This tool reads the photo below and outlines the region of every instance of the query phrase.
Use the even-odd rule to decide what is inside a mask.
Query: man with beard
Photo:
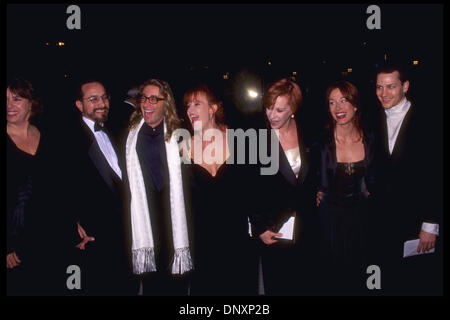
[[[68,175],[67,186],[64,192],[68,197],[64,197],[67,202],[64,207],[67,211],[68,218],[73,220],[74,244],[73,265],[79,265],[81,272],[81,294],[96,295],[120,295],[137,294],[137,289],[131,271],[130,243],[128,239],[129,222],[125,205],[128,193],[123,182],[125,171],[122,166],[122,160],[115,147],[114,141],[105,126],[107,121],[110,108],[110,97],[101,81],[91,79],[81,82],[75,103],[82,116],[80,123],[81,130],[74,135],[75,140],[68,144],[70,166],[65,167]]]

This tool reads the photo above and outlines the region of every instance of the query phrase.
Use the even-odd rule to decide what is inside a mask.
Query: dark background
[[[304,93],[304,103],[299,114],[310,139],[314,140],[322,129],[326,116],[324,97],[326,88],[330,83],[343,78],[352,82],[360,89],[364,115],[369,125],[380,108],[376,102],[373,79],[375,69],[386,60],[403,63],[410,69],[412,98],[425,101],[420,108],[428,108],[436,117],[436,122],[431,125],[442,132],[443,100],[443,5],[396,4],[381,4],[381,30],[369,30],[366,26],[368,4],[288,4],[213,5],[209,4],[104,4],[100,5],[78,4],[81,10],[81,30],[69,30],[66,26],[68,4],[7,4],[7,76],[21,74],[31,79],[42,93],[45,105],[44,122],[66,121],[75,117],[74,94],[77,78],[96,74],[106,79],[113,98],[111,108],[120,102],[128,88],[151,77],[165,79],[172,87],[182,117],[182,96],[186,88],[199,79],[208,79],[224,96],[228,121],[235,127],[251,127],[263,125],[260,102],[260,96],[254,100],[247,99],[246,91],[250,86],[260,92],[271,81],[282,76],[295,76]],[[59,41],[66,43],[62,48],[55,45]],[[412,60],[419,60],[419,65],[412,65]],[[222,79],[227,72],[230,78]],[[351,67],[352,73],[344,73]]]

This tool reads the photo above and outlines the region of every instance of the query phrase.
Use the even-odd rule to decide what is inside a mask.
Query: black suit
[[[311,164],[310,149],[305,145],[300,126],[297,123],[301,163],[300,171],[297,178],[292,170],[281,144],[278,142],[279,152],[278,150],[279,168],[275,175],[263,175],[256,178],[258,199],[253,200],[260,204],[256,212],[252,212],[251,218],[253,236],[257,237],[268,229],[276,233],[295,211],[296,216],[295,231],[294,229],[295,245],[287,240],[281,240],[273,245],[267,246],[261,242],[262,246],[262,259],[265,293],[269,295],[295,295],[305,293],[311,288],[313,276],[310,272],[314,261],[311,253],[314,251],[312,240],[317,226],[313,218],[314,202],[314,185]],[[272,152],[269,130],[268,139],[268,151]]]
[[[130,219],[126,205],[128,201],[128,192],[125,187],[126,186],[109,165],[98,144],[92,132],[82,119],[79,132],[74,136],[76,140],[71,144],[69,173],[71,177],[68,181],[72,194],[68,206],[71,210],[74,223],[79,222],[89,236],[93,236],[96,241],[87,243],[86,250],[82,251],[75,249],[74,257],[80,264],[82,275],[82,293],[98,295],[123,295],[137,293],[131,271]],[[123,176],[126,180],[126,171],[122,163],[122,159],[116,151]],[[81,242],[79,237],[73,240],[77,243]],[[108,135],[113,146],[114,142],[109,134]]]
[[[434,254],[403,258],[403,245],[406,240],[417,239],[423,222],[439,223],[441,228],[442,196],[442,161],[440,157],[442,150],[441,139],[433,127],[433,121],[428,121],[428,116],[420,111],[419,106],[412,104],[404,118],[391,155],[389,153],[388,134],[385,110],[381,112],[380,140],[382,144],[379,148],[384,160],[382,179],[384,193],[378,208],[379,218],[379,257],[376,263],[381,262],[382,266],[382,286],[387,294],[415,294],[438,293],[442,286],[440,244],[436,244],[437,253]]]

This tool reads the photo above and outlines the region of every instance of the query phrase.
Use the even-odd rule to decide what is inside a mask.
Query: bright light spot
[[[248,91],[248,95],[252,98],[254,99],[255,98],[259,95],[258,94],[255,90],[249,89]]]
[[[347,71],[349,73],[353,72],[352,71],[352,68],[348,68]]]
[[[268,61],[268,65],[271,66],[272,64],[272,62],[270,61]]]
[[[57,46],[61,47],[65,45],[65,43],[61,41],[60,40],[57,44]]]
[[[293,76],[297,76],[297,72],[295,71],[293,71],[292,74]]]
[[[419,61],[418,60],[414,60],[413,63],[413,65],[419,65]]]
[[[228,80],[229,78],[229,73],[228,72],[222,75],[222,76],[224,80]]]

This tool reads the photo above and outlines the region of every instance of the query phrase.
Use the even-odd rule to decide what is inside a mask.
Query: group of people
[[[81,81],[74,103],[81,115],[76,133],[67,138],[56,132],[42,132],[33,124],[33,116],[43,108],[29,80],[15,78],[7,85],[7,294],[94,295],[259,295],[263,289],[265,295],[371,295],[440,294],[442,263],[438,241],[441,211],[429,201],[436,170],[424,170],[424,166],[434,166],[418,144],[427,134],[419,108],[408,98],[409,80],[398,66],[383,66],[376,71],[376,94],[383,110],[379,130],[369,130],[364,126],[358,88],[348,81],[335,82],[328,87],[325,97],[329,120],[322,136],[307,146],[300,113],[303,97],[301,87],[290,78],[278,79],[267,86],[262,99],[268,134],[244,143],[244,160],[234,149],[237,136],[229,134],[230,128],[225,116],[226,107],[212,87],[201,83],[184,92],[182,113],[190,124],[183,127],[169,83],[159,79],[149,79],[130,92],[130,111],[116,113],[121,119],[110,119],[122,125],[113,134],[109,128],[110,96],[104,83],[96,78]],[[273,174],[260,174],[267,164],[248,160],[252,142],[277,160],[278,170]],[[381,283],[374,291],[369,289],[367,268],[372,265],[379,266]],[[403,258],[404,242],[418,238],[417,253],[436,252]],[[78,266],[78,275],[69,273],[68,266]],[[53,151],[57,139],[59,144],[58,155]],[[283,233],[290,225],[292,236]]]

